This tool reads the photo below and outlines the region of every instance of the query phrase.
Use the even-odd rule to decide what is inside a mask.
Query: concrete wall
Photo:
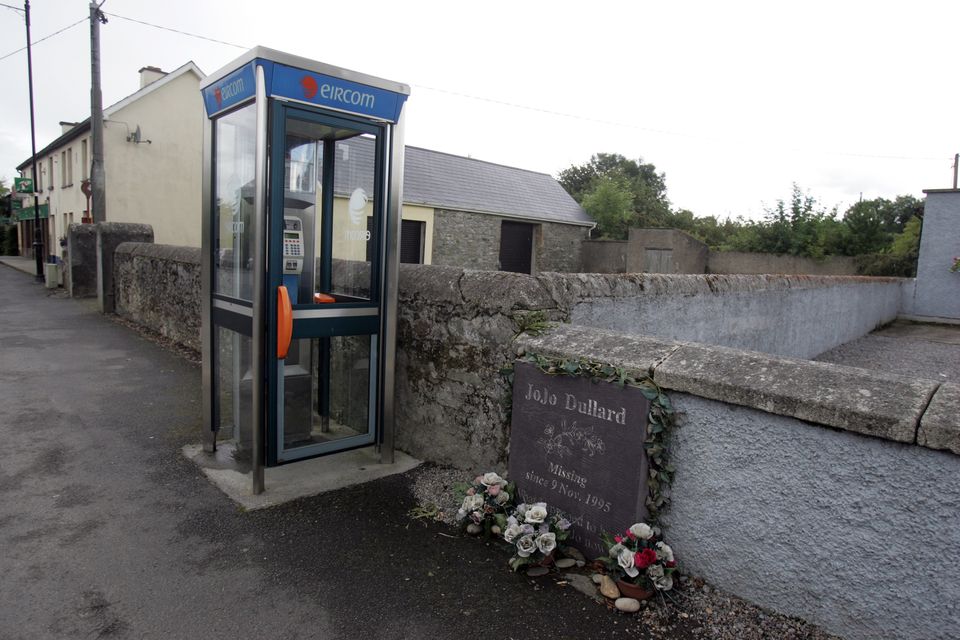
[[[955,256],[960,256],[960,190],[927,190],[925,203],[916,281],[916,288],[910,313],[921,316],[955,319],[960,319],[960,272],[949,272]]]
[[[819,260],[804,257],[757,253],[712,251],[703,243],[682,231],[675,229],[642,229],[629,229],[629,241],[585,241],[581,271],[589,273],[622,273],[733,274],[756,275],[764,274],[857,275],[856,259],[850,257],[834,256]]]
[[[896,318],[900,304],[902,280],[889,278],[787,276],[716,276],[633,274],[625,276],[569,276],[566,283],[557,282],[557,286],[576,287],[579,298],[571,302],[570,321],[576,324],[677,340],[687,340],[746,349],[787,356],[809,358],[861,336]]]
[[[820,275],[857,275],[857,269],[855,257],[833,256],[820,260],[798,256],[737,252],[723,252],[711,251],[707,259],[706,272],[714,274],[797,274]]]
[[[523,221],[493,215],[447,210],[436,210],[433,252],[433,265],[450,266],[469,269],[495,271],[499,269],[499,258],[501,223],[505,220]],[[574,272],[580,270],[582,241],[587,237],[588,228],[583,226],[549,223],[535,223],[533,264],[535,272]]]
[[[709,248],[703,243],[681,231],[673,229],[638,228],[629,230],[626,264],[627,273],[638,273],[642,272],[657,273],[699,274],[705,273]]]
[[[95,225],[74,223],[68,226],[68,244],[64,278],[66,287],[71,297],[81,298],[97,296],[97,229]]]
[[[581,271],[585,273],[626,273],[627,241],[605,240],[588,240],[583,242],[581,250]]]
[[[918,380],[824,363],[790,360],[714,346],[670,343],[572,326],[560,326],[543,337],[518,339],[518,350],[562,357],[587,357],[650,375],[672,397],[679,420],[669,439],[670,462],[677,470],[671,489],[672,502],[662,519],[666,537],[678,555],[682,570],[705,578],[725,590],[772,609],[812,621],[850,640],[884,638],[948,638],[960,625],[960,576],[951,569],[960,559],[960,385]],[[917,426],[929,422],[941,444],[929,449]]]

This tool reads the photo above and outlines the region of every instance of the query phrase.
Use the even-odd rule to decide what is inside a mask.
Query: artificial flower
[[[626,548],[623,548],[618,555],[617,558],[618,563],[625,573],[632,578],[637,576],[639,572],[634,563],[634,552]]]
[[[631,533],[638,538],[642,540],[649,540],[654,534],[653,529],[648,525],[644,523],[636,523],[629,528],[629,533]]]
[[[556,535],[553,533],[543,533],[537,537],[535,541],[537,547],[545,556],[550,554],[556,548]]]
[[[480,478],[479,482],[485,486],[490,487],[494,485],[501,485],[506,484],[505,480],[495,472],[487,472]]]
[[[645,569],[657,562],[657,553],[652,549],[647,548],[640,551],[635,554],[635,565],[640,569]]]
[[[518,539],[516,543],[517,555],[522,558],[529,557],[537,548],[533,535],[524,535]]]
[[[546,503],[535,503],[529,507],[525,514],[525,520],[527,523],[538,524],[543,523],[547,516]]]

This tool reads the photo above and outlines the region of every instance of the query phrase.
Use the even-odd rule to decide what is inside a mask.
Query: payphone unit
[[[201,87],[207,114],[204,152],[203,319],[204,446],[208,451],[227,441],[252,462],[254,493],[263,489],[262,468],[366,446],[376,446],[385,462],[393,459],[393,400],[398,250],[403,156],[403,112],[409,86],[259,47],[204,80]]]

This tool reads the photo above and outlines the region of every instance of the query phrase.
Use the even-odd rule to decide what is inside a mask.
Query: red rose
[[[631,540],[636,540],[636,535],[629,531],[627,531],[626,534],[630,539]]]
[[[622,543],[623,539],[621,536],[617,535],[615,535],[614,538],[615,542],[619,544]]]
[[[645,569],[656,562],[657,558],[655,550],[647,548],[636,553],[634,560],[635,567],[639,569]]]

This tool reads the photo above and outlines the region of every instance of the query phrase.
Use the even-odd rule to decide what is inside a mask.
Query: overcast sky
[[[849,2],[606,2],[484,2],[310,1],[106,0],[109,23],[101,28],[104,107],[138,90],[138,68],[151,64],[170,72],[190,59],[209,74],[258,44],[412,85],[406,144],[553,174],[598,152],[614,152],[653,163],[665,173],[670,201],[699,215],[760,217],[764,205],[789,196],[792,181],[828,206],[844,208],[859,198],[886,197],[951,186],[953,154],[960,151],[960,83],[957,79],[960,2]],[[84,22],[33,47],[38,150],[58,136],[60,120],[77,121],[89,116],[89,25]],[[13,178],[16,166],[31,155],[25,50],[0,60],[0,177]],[[88,3],[82,0],[35,0],[31,5],[33,42],[88,16]],[[23,15],[0,6],[0,57],[25,45]],[[132,22],[126,17],[235,44],[219,44]]]

